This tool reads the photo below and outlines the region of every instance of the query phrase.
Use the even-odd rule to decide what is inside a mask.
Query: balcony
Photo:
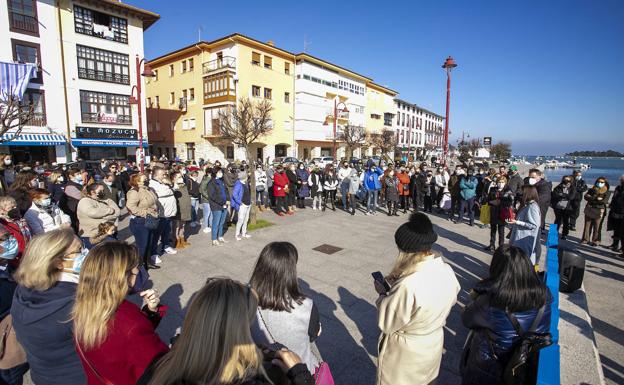
[[[207,75],[218,71],[226,69],[230,69],[235,70],[236,64],[236,58],[228,56],[220,58],[207,62],[203,64],[203,75]]]
[[[114,73],[92,69],[82,68],[78,68],[78,74],[79,78],[113,83],[124,84],[130,84],[129,77],[127,74]]]
[[[132,124],[132,119],[130,115],[126,115],[108,114],[102,113],[82,112],[82,123],[91,123],[114,124],[119,124],[128,125]]]
[[[183,112],[186,112],[187,110],[187,98],[185,97],[180,97],[179,100],[178,108]]]
[[[38,21],[35,17],[18,13],[10,10],[9,15],[10,25],[10,29],[15,31],[38,36]]]
[[[27,121],[25,125],[28,126],[46,126],[46,117],[45,113],[40,113],[34,112],[31,118]]]

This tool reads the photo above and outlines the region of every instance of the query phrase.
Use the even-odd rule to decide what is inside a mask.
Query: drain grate
[[[344,249],[331,245],[327,244],[323,244],[321,245],[316,247],[311,250],[313,250],[326,254],[330,255],[342,250]]]

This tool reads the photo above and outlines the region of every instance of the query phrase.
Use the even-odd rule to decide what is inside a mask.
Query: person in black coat
[[[297,185],[298,179],[296,173],[296,166],[292,163],[286,170],[286,176],[288,177],[289,185],[289,190],[286,196],[287,203],[289,211],[292,212],[296,211],[295,204],[295,197],[297,193]]]
[[[503,383],[503,372],[515,345],[521,339],[510,318],[515,318],[523,331],[528,331],[538,316],[536,332],[544,335],[550,332],[550,324],[552,297],[549,290],[535,271],[528,257],[520,248],[504,245],[495,252],[490,267],[489,277],[479,282],[470,294],[474,301],[467,305],[462,314],[462,324],[472,331],[466,343],[460,364],[460,370],[462,377],[462,385],[499,385]],[[537,353],[528,359],[532,364],[528,376],[535,384]]]
[[[556,186],[553,190],[551,198],[551,205],[555,214],[555,223],[558,227],[557,230],[562,229],[562,239],[565,239],[569,233],[570,216],[572,209],[571,201],[576,194],[573,187],[571,176],[564,176],[560,184]]]
[[[223,237],[224,228],[228,214],[228,209],[230,206],[230,194],[223,180],[223,172],[220,167],[215,166],[212,171],[210,180],[207,185],[208,199],[212,215],[212,231],[211,233],[213,246],[217,246],[221,243],[225,243],[226,242]]]
[[[615,187],[611,202],[609,206],[609,212],[607,220],[607,231],[613,231],[613,243],[608,247],[616,252],[621,251],[620,241],[624,247],[624,175],[622,175],[619,180],[619,185]]]
[[[514,194],[507,184],[507,178],[501,175],[496,181],[494,186],[490,186],[486,201],[489,205],[490,209],[490,244],[484,249],[488,251],[494,251],[496,248],[496,239],[498,234],[498,243],[499,247],[504,244],[506,223],[504,218],[501,215],[501,208],[505,208],[507,209],[513,206],[514,200]]]
[[[582,178],[582,174],[580,170],[575,170],[573,173],[573,189],[575,193],[574,197],[571,201],[571,212],[569,218],[570,221],[569,228],[572,231],[576,231],[576,222],[580,214],[580,209],[583,199],[583,195],[588,189],[586,182]]]

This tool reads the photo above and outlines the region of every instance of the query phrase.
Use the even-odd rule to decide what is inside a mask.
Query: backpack
[[[503,383],[506,385],[514,385],[535,384],[537,370],[538,354],[539,350],[552,344],[552,337],[550,333],[536,333],[537,328],[543,316],[546,305],[543,305],[539,310],[535,318],[528,331],[523,331],[518,321],[512,313],[506,310],[506,314],[520,338],[511,349],[509,359],[504,368],[503,375]]]

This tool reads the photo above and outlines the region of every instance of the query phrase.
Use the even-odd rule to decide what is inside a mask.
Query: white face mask
[[[597,187],[601,188],[605,186],[605,183],[601,182],[596,184],[597,186]]]
[[[63,182],[64,181],[64,177],[62,176],[61,176],[57,178],[58,183],[59,182]]]
[[[6,164],[7,166],[12,164],[12,160],[10,159],[5,159],[4,162],[5,166]]]
[[[223,173],[222,172],[218,172],[216,175],[216,177],[220,179],[221,178],[223,177]]]
[[[503,183],[499,183],[498,185],[498,189],[501,190],[504,188],[505,184]]]
[[[529,178],[529,185],[534,185],[539,181],[536,178]]]

